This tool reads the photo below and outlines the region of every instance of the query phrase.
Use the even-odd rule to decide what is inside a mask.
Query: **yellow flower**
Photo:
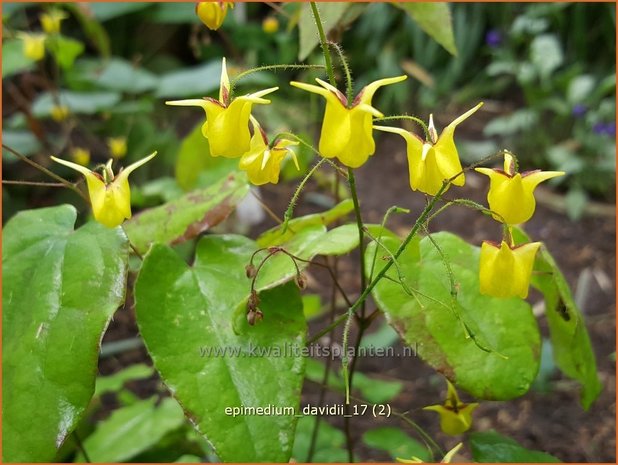
[[[111,137],[107,139],[107,144],[112,157],[112,158],[117,159],[123,158],[127,152],[127,141],[126,137]]]
[[[196,14],[207,27],[212,30],[216,30],[220,28],[223,23],[226,16],[228,7],[233,8],[233,2],[217,1],[208,1],[204,2],[198,2],[196,6]]]
[[[375,144],[372,133],[373,125],[372,116],[380,117],[384,116],[378,110],[371,106],[373,96],[377,89],[382,86],[396,83],[404,80],[408,77],[404,75],[396,77],[378,80],[364,87],[352,102],[348,102],[345,96],[336,88],[328,83],[316,78],[321,87],[309,84],[297,82],[291,82],[292,86],[321,95],[326,99],[326,107],[320,136],[319,147],[320,154],[327,158],[337,158],[345,165],[352,168],[357,168],[364,164],[375,151]]]
[[[215,157],[220,156],[231,158],[238,158],[250,150],[251,135],[249,129],[249,120],[253,104],[269,104],[271,101],[261,97],[278,90],[278,86],[235,98],[230,103],[230,84],[227,72],[225,58],[223,58],[219,97],[219,101],[211,98],[170,101],[166,102],[167,105],[180,106],[199,106],[205,110],[207,120],[202,127],[202,134],[208,139],[210,147],[210,154]]]
[[[273,34],[277,32],[279,28],[279,24],[278,20],[274,17],[272,16],[268,16],[270,17],[265,18],[262,23],[262,28],[265,33],[269,34]]]
[[[463,445],[461,442],[456,445],[450,450],[446,453],[440,463],[450,463],[455,455]],[[415,463],[424,463],[420,458],[414,456],[410,459],[396,458],[397,462],[410,464]]]
[[[102,175],[92,171],[83,166],[51,156],[52,160],[82,173],[86,179],[94,217],[100,223],[108,227],[113,228],[123,223],[125,219],[131,218],[130,189],[128,178],[130,173],[153,158],[157,151],[131,165],[114,176],[111,166],[113,160],[109,160],[104,169]]]
[[[71,157],[77,164],[85,166],[90,163],[91,155],[89,150],[85,148],[77,147],[71,152]]]
[[[480,292],[485,295],[505,298],[517,296],[523,299],[527,297],[531,275],[536,254],[541,244],[540,242],[529,243],[512,248],[504,240],[500,245],[486,241],[482,243],[480,257]]]
[[[457,149],[454,142],[454,132],[457,126],[480,108],[483,103],[479,103],[478,105],[457,118],[446,127],[439,137],[433,123],[433,118],[431,114],[428,128],[430,140],[424,142],[416,135],[401,128],[381,126],[374,126],[378,130],[399,134],[406,140],[410,185],[413,191],[417,190],[430,195],[435,195],[442,186],[444,181],[452,178],[463,171]],[[463,186],[465,182],[465,177],[463,173],[452,180],[452,185]]]
[[[51,110],[51,115],[53,120],[57,122],[61,122],[65,120],[69,115],[70,111],[68,107],[64,105],[54,105]]]
[[[19,32],[18,36],[23,42],[23,52],[24,56],[34,61],[38,61],[44,58],[45,54],[45,47],[46,35],[44,34],[31,33]]]
[[[485,168],[476,168],[477,171],[490,177],[490,187],[488,195],[489,208],[495,213],[494,218],[498,221],[513,225],[523,223],[529,220],[534,213],[536,204],[534,195],[534,191],[540,183],[552,178],[564,175],[563,171],[542,171],[538,170],[521,173],[516,172],[514,159],[508,152],[504,158],[504,170]]]
[[[62,10],[55,8],[47,12],[40,15],[40,21],[44,31],[49,34],[59,34],[61,27],[61,21],[67,18],[67,14]]]
[[[277,184],[279,180],[280,168],[281,163],[287,154],[291,155],[298,170],[299,168],[295,153],[289,147],[294,145],[298,145],[298,142],[285,139],[279,139],[271,146],[269,146],[266,136],[257,122],[252,120],[254,133],[251,142],[251,149],[241,157],[239,164],[239,168],[247,172],[250,181],[255,185],[262,185],[268,183]]]
[[[440,416],[440,427],[443,432],[450,435],[459,435],[466,431],[471,427],[472,421],[472,412],[478,407],[478,403],[464,404],[459,398],[454,386],[446,379],[448,388],[447,399],[443,405],[435,405],[424,407],[423,410],[429,410],[437,412]]]

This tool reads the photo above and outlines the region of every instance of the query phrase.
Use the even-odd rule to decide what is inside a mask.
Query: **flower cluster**
[[[564,175],[564,172],[554,171],[544,172],[540,170],[518,173],[515,159],[508,151],[504,156],[504,169],[475,168],[477,172],[487,175],[490,179],[490,186],[487,198],[494,219],[505,224],[506,238],[500,244],[488,241],[482,243],[480,258],[480,289],[483,294],[504,298],[516,296],[522,298],[527,298],[530,280],[536,254],[541,244],[540,241],[516,246],[510,237],[510,226],[527,222],[533,215],[536,206],[534,191],[540,183],[549,179]]]
[[[284,139],[276,139],[269,144],[266,135],[258,122],[251,114],[253,104],[269,104],[270,100],[262,98],[266,95],[278,90],[278,86],[233,98],[231,96],[231,88],[226,66],[226,61],[223,57],[220,85],[219,100],[210,98],[169,101],[165,103],[174,106],[198,106],[203,108],[206,114],[206,120],[202,127],[202,133],[209,143],[211,156],[215,157],[240,158],[239,168],[247,172],[250,181],[257,185],[278,182],[281,162],[289,153],[298,167],[295,154],[289,147],[296,144],[296,142]],[[250,121],[253,132],[253,136],[250,131]]]
[[[45,47],[48,36],[53,36],[59,34],[61,29],[61,22],[68,17],[64,11],[55,7],[53,7],[41,15],[39,19],[42,28],[44,32],[18,32],[18,38],[23,41],[23,55],[27,58],[34,61],[41,61],[45,56]]]

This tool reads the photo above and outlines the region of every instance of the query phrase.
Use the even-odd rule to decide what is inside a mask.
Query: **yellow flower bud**
[[[230,84],[227,72],[225,57],[223,59],[220,85],[219,100],[211,98],[170,101],[166,102],[167,105],[178,106],[198,106],[203,108],[206,114],[206,121],[202,127],[202,134],[209,140],[210,154],[215,157],[221,156],[229,158],[236,158],[240,157],[251,149],[251,135],[249,129],[249,121],[253,104],[269,104],[271,101],[261,97],[278,90],[278,86],[235,98],[230,103]]]
[[[273,16],[269,16],[263,20],[262,27],[263,31],[268,34],[273,34],[277,32],[279,28],[279,23],[277,19]]]
[[[450,435],[458,435],[468,430],[472,424],[472,413],[479,404],[477,403],[466,404],[460,401],[454,386],[447,380],[448,392],[446,402],[442,405],[435,405],[424,407],[423,410],[429,410],[437,412],[440,416],[440,427],[443,432]]]
[[[500,245],[486,241],[482,243],[480,257],[480,292],[485,295],[504,298],[514,297],[527,298],[530,280],[536,254],[541,244],[540,242],[528,243],[513,248],[503,241]]]
[[[406,75],[379,80],[365,86],[352,102],[347,102],[347,98],[336,88],[320,79],[315,79],[321,87],[309,84],[297,82],[290,82],[292,86],[321,95],[326,99],[326,105],[319,144],[319,153],[326,158],[337,158],[345,165],[352,168],[357,168],[363,165],[375,151],[375,144],[372,133],[373,125],[372,116],[380,117],[384,115],[371,106],[374,93],[382,86],[397,83],[404,80],[408,77]]]
[[[207,27],[212,30],[216,30],[220,28],[223,23],[226,16],[228,7],[233,8],[233,2],[217,1],[208,1],[204,2],[198,2],[196,6],[196,14]]]
[[[123,158],[127,152],[127,141],[126,137],[112,137],[107,139],[107,144],[112,157],[112,158],[117,159]]]
[[[111,168],[111,158],[105,168],[103,176],[75,163],[53,157],[51,159],[81,173],[85,176],[92,208],[95,219],[106,227],[113,228],[122,224],[125,219],[131,218],[130,186],[128,180],[130,173],[153,158],[158,153],[156,152],[132,164],[115,175]]]
[[[23,52],[24,56],[34,61],[38,61],[43,59],[45,55],[45,46],[46,36],[45,34],[29,33],[19,32],[18,36],[23,42]]]
[[[511,225],[524,223],[530,219],[534,213],[536,204],[534,195],[534,191],[540,183],[552,178],[564,175],[563,171],[542,171],[538,170],[521,173],[516,172],[513,157],[509,154],[505,154],[504,170],[485,168],[476,168],[477,172],[487,175],[490,179],[490,186],[488,194],[488,202],[496,220]]]
[[[406,140],[409,171],[409,180],[412,190],[418,190],[429,195],[435,195],[440,189],[446,180],[452,179],[452,185],[463,186],[466,178],[462,172],[462,168],[457,149],[454,142],[454,132],[457,126],[480,108],[483,103],[479,104],[456,119],[446,127],[439,137],[433,123],[433,115],[430,116],[429,133],[430,140],[425,142],[415,134],[400,128],[381,126],[374,126],[378,130],[399,134]],[[457,178],[451,179],[458,174]]]
[[[61,29],[61,21],[67,18],[67,14],[63,11],[59,9],[55,8],[47,12],[40,15],[40,20],[43,30],[48,34],[58,34]]]
[[[71,152],[71,158],[78,164],[84,166],[88,165],[90,163],[91,155],[89,150],[85,148],[77,147]]]
[[[268,183],[278,184],[279,179],[281,161],[289,154],[291,155],[297,168],[299,168],[295,153],[289,147],[294,145],[298,145],[298,142],[285,139],[277,140],[273,146],[269,148],[265,134],[257,122],[252,119],[254,133],[251,142],[251,147],[249,151],[241,157],[239,164],[239,168],[247,172],[250,182],[256,185],[262,185]]]
[[[59,122],[66,120],[70,113],[70,111],[68,107],[64,105],[54,105],[51,110],[51,116],[54,121]]]

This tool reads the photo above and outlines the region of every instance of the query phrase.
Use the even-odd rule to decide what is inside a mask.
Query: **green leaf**
[[[570,189],[565,197],[567,212],[568,215],[571,220],[576,221],[580,219],[584,213],[588,202],[588,196],[585,190],[575,187]]]
[[[83,43],[77,40],[59,35],[49,39],[47,45],[60,67],[65,70],[72,67],[77,57],[83,53],[85,48]]]
[[[322,306],[321,298],[319,294],[309,294],[302,296],[303,308],[303,312],[307,320],[315,318],[325,313],[327,309],[326,307]]]
[[[72,229],[78,212],[71,205],[20,212],[7,223],[3,233],[3,313],[3,459],[7,462],[48,462],[54,459],[57,450],[74,429],[89,403],[94,391],[100,340],[114,312],[124,301],[127,276],[128,242],[121,228],[109,229],[97,223],[88,223],[77,230]]]
[[[549,326],[551,341],[556,364],[565,375],[580,382],[582,386],[581,403],[584,409],[588,409],[602,390],[602,385],[597,374],[595,357],[583,316],[572,296],[568,283],[551,255],[543,246],[537,257],[534,270],[538,272],[533,274],[532,285],[544,294],[545,302],[545,313]]]
[[[154,22],[168,24],[173,24],[196,23],[197,25],[198,19],[195,10],[195,4],[187,2],[179,2],[177,3],[158,3],[149,16],[149,19]]]
[[[82,5],[66,3],[62,6],[69,10],[76,17],[88,39],[91,41],[101,54],[102,56],[106,58],[110,56],[111,52],[110,40],[106,30],[91,14],[87,9],[82,8]]]
[[[32,132],[23,130],[12,130],[4,128],[2,132],[2,140],[4,144],[23,155],[28,156],[35,154],[41,149],[41,145],[39,141]],[[16,156],[4,149],[2,151],[3,161],[13,162],[19,159]]]
[[[195,190],[177,199],[152,209],[146,210],[125,222],[124,228],[132,243],[139,251],[145,253],[152,242],[178,244],[194,238],[203,232],[225,220],[234,209],[237,203],[243,199],[248,192],[249,187],[243,173],[233,173],[216,184],[204,189]]]
[[[111,90],[135,94],[155,89],[158,86],[159,80],[154,74],[144,69],[135,66],[131,63],[121,58],[113,57],[108,61],[104,62],[103,66],[99,66],[91,70],[90,81],[99,86]]]
[[[311,416],[303,416],[298,422],[292,457],[298,462],[305,462],[308,458],[309,451],[315,423],[319,418],[321,421],[315,443],[315,452],[312,459],[314,463],[344,463],[348,462],[348,457],[347,452],[344,447],[345,443],[345,436],[343,432],[331,425],[323,418]]]
[[[217,59],[196,67],[170,72],[161,77],[156,93],[157,97],[177,98],[194,97],[202,97],[219,89],[221,70],[221,61]]]
[[[541,77],[548,78],[555,70],[561,66],[564,60],[564,56],[559,39],[554,34],[543,34],[535,37],[530,46],[530,60],[538,70]]]
[[[408,13],[413,20],[417,23],[419,27],[453,56],[457,56],[457,48],[455,42],[453,31],[451,14],[447,3],[435,2],[430,3],[426,2],[404,2],[394,4]]]
[[[8,39],[2,41],[2,77],[3,79],[15,74],[33,69],[36,62],[25,56],[23,52],[23,41],[19,39]]]
[[[314,251],[316,255],[342,255],[347,253],[358,247],[359,241],[359,236],[357,224],[347,224],[335,228],[327,232]]]
[[[310,5],[306,3],[301,5],[301,10],[299,22],[299,48],[298,59],[301,61],[305,60],[319,43],[319,38],[317,29]],[[350,5],[345,2],[334,2],[330,3],[321,3],[317,4],[325,33],[328,34],[339,22]]]
[[[354,388],[358,389],[361,392],[363,399],[373,404],[382,404],[392,400],[400,393],[403,388],[403,383],[395,380],[384,380],[373,377],[370,377],[362,373],[357,372],[354,377]]]
[[[195,263],[190,268],[168,246],[154,244],[146,256],[135,287],[136,311],[139,327],[153,361],[162,378],[199,430],[207,437],[221,460],[236,462],[288,462],[291,453],[304,369],[304,358],[299,350],[305,347],[306,327],[299,291],[293,283],[260,293],[260,308],[264,315],[264,320],[251,327],[246,321],[235,333],[230,315],[249,293],[250,281],[245,275],[245,266],[256,247],[254,242],[241,236],[205,236],[198,244]],[[290,407],[295,411],[280,415],[233,415],[225,408],[246,407]]]
[[[203,123],[199,123],[188,136],[183,139],[177,158],[175,172],[178,183],[183,189],[188,190],[197,186],[195,185],[206,186],[211,185],[230,173],[237,170],[238,160],[224,157],[214,157],[210,156],[209,142],[203,135],[201,129]]]
[[[83,445],[88,454],[90,461],[114,463],[127,461],[155,445],[167,434],[185,425],[185,417],[182,409],[174,399],[166,398],[156,407],[157,398],[153,397],[116,410],[109,417],[98,424],[96,430],[84,441]],[[76,458],[75,462],[85,462],[85,457],[80,453]]]
[[[353,201],[350,199],[346,199],[327,211],[317,214],[313,214],[301,217],[295,218],[289,221],[287,230],[284,232],[282,226],[278,226],[266,231],[259,236],[257,240],[259,247],[273,246],[281,244],[292,238],[295,234],[303,230],[304,228],[316,225],[327,225],[345,216],[353,210]]]
[[[58,91],[58,99],[61,105],[67,106],[72,114],[95,114],[101,111],[112,109],[116,104],[120,102],[121,94],[114,92],[77,92],[65,90]],[[33,114],[38,117],[47,117],[51,115],[52,108],[56,105],[56,101],[50,92],[44,92],[39,95],[33,104],[32,109]]]
[[[378,307],[384,311],[388,321],[399,333],[407,344],[417,349],[420,357],[464,390],[481,399],[505,400],[521,396],[528,390],[536,375],[539,365],[540,341],[539,330],[529,305],[520,299],[501,299],[480,295],[478,274],[479,248],[470,245],[451,233],[439,233],[431,235],[449,262],[455,283],[456,301],[452,301],[450,280],[441,256],[429,238],[422,238],[419,251],[407,248],[398,259],[402,277],[411,295],[398,283],[383,278],[372,292]],[[401,241],[388,237],[382,242],[393,254]],[[367,269],[371,268],[375,244],[371,243],[366,250]],[[379,249],[375,273],[384,268],[383,249]],[[400,280],[395,265],[386,274],[393,280]],[[476,341],[468,337],[466,332],[473,334]]]
[[[93,15],[100,21],[106,21],[117,17],[122,16],[145,9],[151,6],[152,4],[148,2],[109,2],[105,3],[90,3],[89,8]]]
[[[121,390],[126,382],[151,377],[154,373],[154,368],[143,364],[134,364],[112,375],[98,377],[96,381],[95,397],[101,396],[102,394],[110,392],[117,392]]]
[[[388,452],[392,459],[400,458],[409,460],[414,456],[425,462],[431,461],[431,455],[426,447],[417,441],[411,438],[400,429],[392,427],[382,427],[370,430],[363,434],[362,438],[364,443],[370,447]]]
[[[474,432],[470,434],[470,445],[474,461],[482,463],[558,463],[560,460],[549,454],[540,451],[527,449],[518,444],[515,440],[504,436],[494,431],[488,431],[486,432]]]

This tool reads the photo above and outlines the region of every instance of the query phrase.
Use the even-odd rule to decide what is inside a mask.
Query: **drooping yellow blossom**
[[[80,165],[85,166],[90,163],[91,155],[89,150],[85,148],[79,147],[75,147],[71,153],[71,157],[73,161]]]
[[[40,20],[43,30],[48,34],[58,34],[61,29],[61,21],[67,18],[67,14],[62,10],[57,8],[53,8],[47,12],[40,15]]]
[[[230,84],[227,72],[225,58],[223,58],[219,97],[219,101],[212,98],[192,99],[166,102],[167,105],[180,106],[200,106],[206,111],[206,121],[202,127],[202,134],[209,140],[210,154],[215,157],[220,156],[231,158],[238,158],[250,150],[251,135],[249,128],[249,120],[253,104],[269,104],[271,101],[261,97],[278,90],[278,87],[269,88],[261,91],[237,97],[230,101]]]
[[[107,139],[107,144],[112,158],[117,159],[123,158],[127,152],[127,141],[126,137],[119,136],[121,137],[111,137]]]
[[[424,407],[423,410],[429,410],[437,412],[440,416],[440,427],[443,432],[450,435],[459,435],[466,431],[471,427],[472,421],[472,412],[478,407],[479,403],[464,404],[459,398],[454,386],[446,379],[448,388],[447,399],[443,405],[435,405]]]
[[[262,28],[265,33],[269,34],[273,34],[277,32],[279,28],[279,23],[277,19],[273,16],[268,16],[263,20],[262,24]]]
[[[216,30],[221,27],[227,14],[228,7],[233,8],[234,4],[233,2],[221,1],[208,1],[204,2],[198,2],[196,6],[196,14],[207,27],[212,30]]]
[[[102,175],[83,166],[51,156],[54,161],[80,172],[85,176],[94,217],[100,223],[108,227],[113,228],[122,224],[125,219],[131,218],[130,188],[128,178],[133,171],[153,158],[156,152],[130,165],[115,175],[112,170],[112,159],[105,165]]]
[[[38,61],[43,59],[45,55],[45,47],[46,35],[38,33],[31,33],[19,32],[18,36],[23,42],[23,52],[24,56],[34,61]]]
[[[457,149],[454,142],[454,132],[457,126],[480,108],[483,103],[479,103],[478,105],[457,118],[446,127],[438,137],[433,121],[433,117],[431,114],[428,129],[430,140],[424,142],[415,134],[400,128],[381,126],[374,126],[378,130],[399,134],[406,140],[410,185],[413,190],[417,190],[430,195],[435,195],[441,188],[445,180],[449,180],[459,173],[462,173],[451,181],[453,185],[463,186],[465,182],[465,176],[462,172],[462,168]]]
[[[488,197],[489,208],[495,213],[494,218],[499,221],[512,225],[524,223],[530,219],[534,213],[536,204],[534,195],[534,191],[540,183],[552,178],[564,175],[563,171],[542,171],[538,170],[520,173],[515,170],[515,161],[511,155],[506,153],[504,159],[504,170],[485,168],[475,168],[478,172],[489,176],[490,182]]]
[[[455,455],[460,450],[463,445],[461,442],[456,445],[450,450],[446,453],[440,463],[450,463]],[[396,458],[397,462],[410,464],[415,463],[424,463],[420,458],[414,456],[410,459]]]
[[[298,170],[299,168],[295,152],[288,147],[295,145],[299,145],[297,141],[293,141],[286,139],[278,139],[269,147],[267,138],[262,129],[256,121],[252,120],[254,133],[251,140],[251,149],[241,157],[239,164],[239,168],[247,172],[250,182],[256,185],[262,185],[268,183],[277,184],[279,180],[280,168],[281,163],[288,153],[291,155]]]
[[[326,99],[326,106],[319,144],[319,153],[326,158],[337,158],[345,165],[351,168],[357,168],[364,164],[375,151],[375,144],[372,133],[373,125],[372,116],[383,117],[382,113],[371,106],[374,93],[382,86],[397,83],[404,80],[408,77],[404,75],[396,77],[378,80],[365,86],[352,102],[347,102],[347,98],[336,88],[323,80],[316,78],[319,86],[298,82],[291,82],[292,86],[321,95]]]
[[[530,280],[536,254],[541,244],[540,242],[528,243],[511,248],[504,240],[500,245],[486,241],[482,243],[480,257],[480,292],[485,295],[504,298],[513,297],[527,298]]]
[[[70,111],[68,107],[64,105],[54,105],[51,109],[51,116],[54,121],[59,122],[66,120],[70,113]]]

